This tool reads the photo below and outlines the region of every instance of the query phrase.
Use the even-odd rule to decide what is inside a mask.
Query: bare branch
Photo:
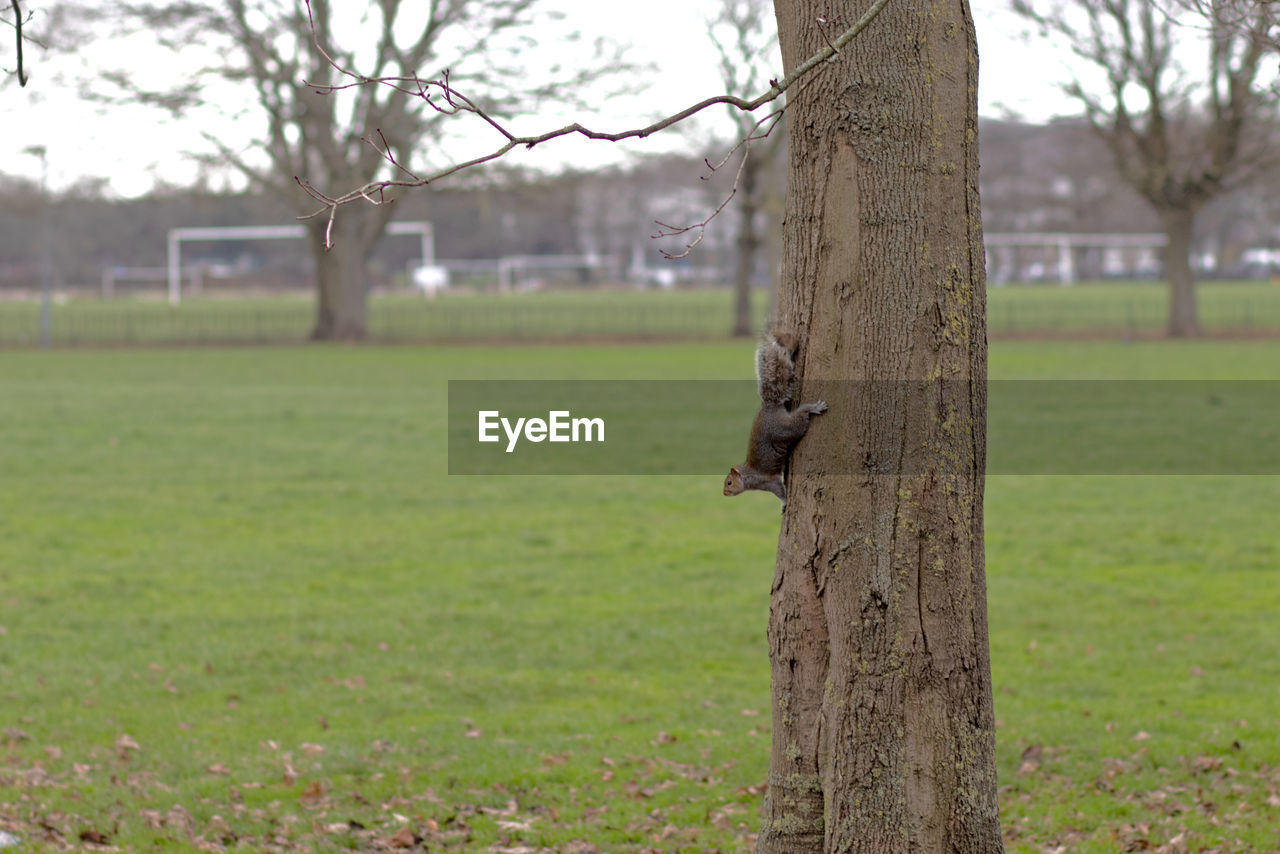
[[[726,94],[710,97],[646,126],[615,132],[593,130],[577,122],[532,136],[517,135],[473,100],[457,90],[450,82],[447,70],[440,79],[424,82],[415,74],[408,76],[370,77],[356,72],[337,62],[320,43],[320,37],[312,22],[312,40],[316,50],[326,59],[330,66],[350,82],[336,84],[306,83],[318,93],[328,93],[359,86],[384,85],[409,96],[421,98],[439,112],[449,114],[468,112],[476,115],[504,138],[505,142],[495,150],[416,179],[375,181],[335,197],[328,205],[298,219],[310,219],[342,205],[368,198],[370,194],[393,188],[420,187],[448,176],[503,157],[516,147],[530,148],[557,138],[576,134],[593,140],[616,141],[635,138],[641,139],[679,123],[712,106],[725,104],[744,112],[752,112],[761,106],[777,99],[793,85],[836,54],[874,20],[889,0],[876,0],[859,19],[839,36],[780,80],[772,80],[768,90],[752,100]],[[311,0],[306,0],[309,16]]]
[[[769,136],[777,126],[786,108],[786,105],[759,120],[755,125],[752,133],[741,139],[716,165],[704,160],[709,170],[707,175],[702,176],[705,181],[728,162],[737,151],[741,150],[742,154],[731,189],[722,201],[709,215],[699,222],[686,226],[675,226],[654,220],[660,230],[650,237],[656,239],[685,234],[696,231],[697,235],[693,240],[685,244],[684,250],[678,253],[671,253],[665,250],[659,250],[665,258],[672,260],[686,257],[704,238],[707,226],[724,210],[737,193],[750,155],[751,143]],[[754,133],[762,125],[772,119],[772,123],[761,133]]]
[[[374,148],[385,159],[398,169],[403,172],[413,180],[420,180],[415,174],[406,168],[396,160],[392,151],[391,147],[381,129],[379,127],[376,131],[382,144],[381,150],[376,146],[371,139],[365,137],[364,141]]]
[[[1102,71],[1107,82],[1105,92],[1090,93],[1078,79],[1064,85],[1065,91],[1083,105],[1087,119],[1111,151],[1120,175],[1157,208],[1197,209],[1238,176],[1250,158],[1242,150],[1249,126],[1263,120],[1266,104],[1257,83],[1261,59],[1268,48],[1278,15],[1269,0],[1165,0],[1166,7],[1157,7],[1152,0],[1077,0],[1069,4],[1087,23],[1068,17],[1063,4],[1047,5],[1036,0],[1013,0],[1013,9],[1045,31],[1059,36],[1074,53]],[[1208,37],[1208,73],[1201,80],[1188,82],[1175,57],[1176,28],[1204,29]],[[1145,103],[1131,104],[1125,93],[1141,92]]]
[[[23,34],[22,30],[24,22],[19,0],[11,0],[11,2],[15,17],[14,27],[16,32],[16,44],[17,70],[20,86],[25,87],[28,81],[24,68],[23,49]]]

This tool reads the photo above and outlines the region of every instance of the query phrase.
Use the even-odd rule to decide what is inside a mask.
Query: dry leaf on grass
[[[107,835],[95,829],[90,828],[80,831],[79,836],[80,841],[97,845],[109,845],[110,841]]]
[[[115,743],[117,754],[121,760],[128,761],[130,756],[129,750],[141,750],[141,747],[133,737],[127,733],[119,735]]]
[[[302,806],[308,808],[316,806],[324,799],[325,793],[324,789],[320,781],[313,781],[308,786],[299,796],[299,801]]]
[[[415,834],[410,826],[406,825],[400,829],[386,840],[386,844],[390,847],[396,849],[404,849],[413,847],[421,841],[421,838]]]
[[[1041,765],[1043,749],[1041,745],[1037,744],[1031,744],[1023,752],[1021,756],[1021,764],[1017,773],[1020,775],[1027,775],[1035,772]]]

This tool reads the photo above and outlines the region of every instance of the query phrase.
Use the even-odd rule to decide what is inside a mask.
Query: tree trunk
[[[759,171],[764,162],[753,158],[744,163],[738,191],[741,197],[738,211],[740,216],[737,249],[735,290],[735,319],[733,329],[733,336],[746,337],[758,334],[751,321],[751,281],[755,258],[762,241],[756,230],[756,220],[759,207]]]
[[[788,190],[778,324],[800,334],[803,401],[823,397],[831,404],[793,454],[773,587],[769,632],[773,689],[773,741],[768,791],[758,853],[873,852],[989,854],[1002,851],[996,796],[994,726],[986,619],[983,520],[986,406],[985,274],[978,187],[975,39],[966,0],[897,0],[790,100]],[[775,0],[784,64],[790,69],[828,43],[832,21],[853,22],[867,3]]]
[[[1170,289],[1169,336],[1174,337],[1195,337],[1199,335],[1198,315],[1193,274],[1190,263],[1190,254],[1195,211],[1188,209],[1167,209],[1160,212],[1162,224],[1166,236],[1165,259],[1165,273]]]
[[[367,335],[367,301],[368,295],[367,260],[390,218],[391,204],[378,207],[348,206],[339,211],[328,233],[331,248],[324,248],[329,219],[321,217],[307,221],[307,235],[316,270],[317,313],[315,325],[310,336],[312,340],[362,341]]]

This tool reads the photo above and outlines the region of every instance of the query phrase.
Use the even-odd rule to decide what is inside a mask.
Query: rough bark
[[[316,321],[310,336],[314,340],[362,341],[367,335],[367,262],[389,219],[391,204],[381,207],[350,207],[341,211],[334,220],[328,236],[331,246],[326,249],[326,230],[330,223],[325,217],[308,220],[307,229],[308,242],[315,266],[316,282]]]
[[[1198,316],[1193,274],[1189,259],[1192,241],[1195,215],[1194,210],[1169,208],[1160,211],[1162,224],[1166,236],[1165,259],[1165,275],[1170,287],[1170,301],[1169,336],[1174,337],[1196,337],[1199,333]]]
[[[757,213],[760,207],[759,190],[759,174],[761,162],[750,159],[744,165],[738,190],[741,200],[738,210],[739,216],[735,284],[735,317],[733,335],[743,337],[758,334],[752,323],[750,293],[752,273],[755,258],[762,241],[756,229]]]
[[[769,787],[757,851],[761,854],[824,852],[1001,852],[997,812],[992,697],[986,621],[983,523],[986,387],[985,279],[978,188],[975,39],[966,0],[894,0],[865,32],[798,93],[789,107],[790,157],[778,323],[801,334],[802,400],[825,397],[832,409],[815,423],[792,458],[771,603],[770,628],[774,726]],[[790,68],[824,44],[823,20],[856,20],[865,3],[775,0],[785,66]]]

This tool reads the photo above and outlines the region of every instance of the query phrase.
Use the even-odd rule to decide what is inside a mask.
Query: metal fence
[[[389,343],[477,341],[626,340],[721,337],[729,333],[732,301],[727,291],[703,291],[691,293],[534,294],[507,296],[449,296],[434,300],[410,297],[376,298],[370,302],[367,327],[370,340]],[[174,307],[157,300],[74,300],[52,306],[48,336],[53,346],[212,345],[292,343],[305,340],[314,322],[314,306],[309,297],[290,297],[190,300]],[[1167,300],[1156,288],[1147,296],[1125,298],[1106,293],[1005,294],[993,288],[988,301],[988,330],[993,337],[1070,335],[1116,337],[1158,335],[1167,326]],[[1206,333],[1245,335],[1280,334],[1280,287],[1256,286],[1205,296],[1200,300],[1200,318]],[[0,301],[0,347],[29,347],[41,344],[39,304],[34,301]],[[764,297],[760,297],[755,316],[765,316]]]

